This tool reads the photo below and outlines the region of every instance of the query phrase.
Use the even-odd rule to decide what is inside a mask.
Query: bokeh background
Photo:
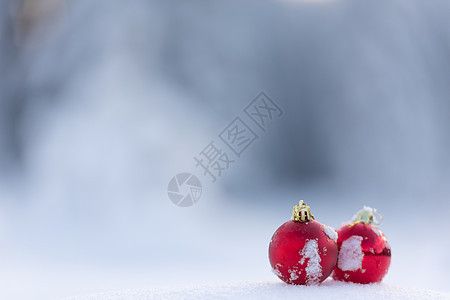
[[[268,242],[276,228],[290,218],[292,207],[302,198],[309,204],[317,220],[337,228],[365,204],[377,208],[386,219],[380,227],[392,244],[392,264],[384,283],[449,291],[448,278],[450,167],[450,1],[388,0],[365,2],[354,0],[175,1],[1,0],[0,5],[0,289],[1,299],[44,299],[139,287],[215,282],[278,280],[270,271],[267,255]],[[204,177],[192,159],[231,122],[262,89],[286,112],[274,122],[214,184]],[[188,208],[177,207],[168,198],[167,185],[172,176],[181,172],[195,172],[203,183],[203,193],[198,203]]]

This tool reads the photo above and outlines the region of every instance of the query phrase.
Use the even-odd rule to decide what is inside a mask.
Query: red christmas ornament
[[[378,282],[387,274],[391,259],[391,249],[387,240],[383,233],[375,226],[374,221],[375,217],[373,213],[377,213],[381,218],[381,215],[374,209],[365,206],[352,218],[352,223],[343,225],[338,231],[338,238],[337,243],[339,251],[338,260],[336,267],[333,274],[333,279],[338,280],[364,284]]]
[[[310,212],[310,208],[301,200],[299,205],[294,206],[292,220],[286,222],[277,229],[272,238],[269,245],[269,259],[273,272],[282,280],[287,283],[292,284],[311,285],[320,283],[330,275],[336,265],[337,257],[337,246],[336,242],[337,236],[335,230],[315,220],[313,215]]]

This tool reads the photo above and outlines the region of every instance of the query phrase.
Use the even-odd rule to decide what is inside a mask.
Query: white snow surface
[[[334,228],[325,225],[323,229],[324,232],[328,237],[336,242],[337,242],[338,235]]]
[[[343,241],[341,248],[339,252],[338,262],[338,266],[341,270],[346,271],[356,271],[362,267],[362,261],[364,257],[364,254],[361,247],[361,243],[363,239],[361,236],[350,236],[347,240]]]
[[[380,283],[376,284],[363,285],[357,284],[340,282],[329,279],[318,286],[308,286],[290,285],[280,282],[272,281],[219,284],[188,285],[175,287],[152,287],[140,289],[116,291],[66,298],[68,300],[84,300],[103,299],[107,300],[122,299],[301,299],[405,299],[450,299],[450,294]]]
[[[381,236],[381,234],[380,229],[379,231],[376,227],[372,227],[372,231],[379,236]]]
[[[322,276],[322,268],[320,264],[321,260],[319,253],[318,241],[314,239],[307,241],[304,247],[300,253],[302,257],[299,264],[304,264],[306,258],[308,258],[307,265],[305,269],[306,274],[307,284],[317,284]]]

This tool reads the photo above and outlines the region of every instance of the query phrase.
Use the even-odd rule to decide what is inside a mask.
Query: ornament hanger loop
[[[306,205],[303,201],[304,200],[300,200],[298,205],[297,205],[293,207],[293,211],[292,220],[302,222],[306,222],[312,220],[310,219],[314,220],[314,216],[312,215],[310,211],[310,207]]]
[[[382,224],[383,220],[383,216],[375,209],[374,208],[374,213],[375,213],[380,217],[380,221],[379,219],[378,223],[374,223],[374,225],[378,226]]]

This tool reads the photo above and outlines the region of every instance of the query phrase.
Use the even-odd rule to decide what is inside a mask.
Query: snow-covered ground
[[[107,300],[120,299],[256,299],[342,299],[385,299],[389,300],[402,299],[450,299],[450,294],[415,288],[408,288],[384,284],[378,284],[364,285],[343,283],[329,280],[318,286],[296,286],[270,281],[266,282],[207,285],[194,285],[179,287],[151,288],[132,290],[115,291],[67,298],[73,300],[84,300],[103,299]]]

